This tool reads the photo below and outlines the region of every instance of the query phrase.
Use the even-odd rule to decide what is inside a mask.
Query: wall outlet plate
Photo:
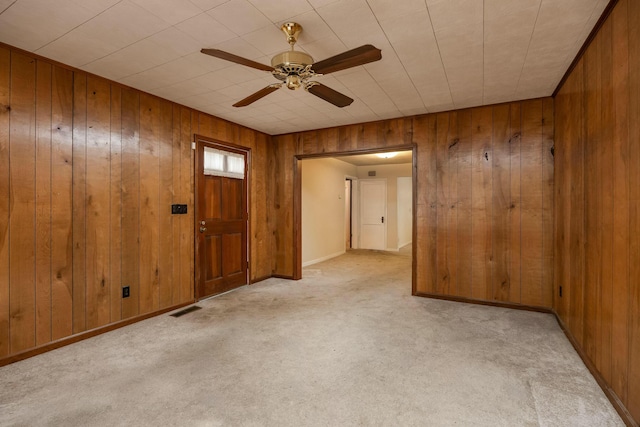
[[[130,287],[128,286],[123,286],[122,289],[122,298],[126,298],[130,297]]]
[[[174,214],[187,214],[187,205],[185,204],[172,204],[171,209],[171,213]]]

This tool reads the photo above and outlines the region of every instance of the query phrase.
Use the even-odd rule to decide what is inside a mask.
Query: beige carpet
[[[410,296],[410,258],[404,253],[352,251],[338,258],[306,268],[301,282],[271,279],[198,304],[204,309],[176,318],[164,315],[26,360],[0,369],[0,425],[109,426],[180,426],[348,426],[352,425],[497,426],[614,426],[623,424],[551,315],[419,298]]]

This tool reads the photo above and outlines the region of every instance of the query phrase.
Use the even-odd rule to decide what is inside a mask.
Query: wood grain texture
[[[521,248],[521,273],[522,289],[521,300],[523,304],[539,306],[543,304],[542,293],[542,280],[543,268],[542,257],[543,253],[542,220],[542,154],[542,100],[523,101],[521,112],[522,121],[521,126],[522,131],[521,144],[521,236],[522,242],[527,242]]]
[[[472,244],[472,184],[472,137],[472,110],[458,111],[458,144],[456,145],[458,161],[457,181],[458,195],[457,203],[458,207],[457,212],[457,252],[456,268],[457,282],[454,296],[471,296],[472,275]]]
[[[266,135],[114,83],[7,47],[0,49],[0,263],[0,359],[62,342],[93,328],[103,329],[124,319],[139,318],[141,311],[152,313],[193,300],[194,270],[193,157],[190,145],[195,133],[250,147],[260,154],[250,175],[260,192],[251,194],[255,227],[252,239],[251,273],[262,279],[271,274],[272,225],[267,219],[270,187],[267,183],[270,137]],[[170,215],[171,203],[187,204],[188,215]],[[122,299],[122,286],[130,286],[131,297]]]
[[[573,341],[586,356],[617,401],[626,407],[631,418],[626,420],[631,426],[640,422],[640,354],[638,341],[639,279],[638,255],[640,160],[638,117],[640,98],[639,50],[640,46],[640,7],[636,1],[619,0],[559,90],[555,105],[556,152],[555,177],[555,277],[568,292],[556,300],[556,309]],[[626,410],[620,410],[622,417],[628,416]]]
[[[86,209],[86,167],[87,153],[86,149],[87,137],[87,75],[74,75],[73,88],[73,191],[72,197],[73,251],[73,292],[72,296],[73,334],[86,331],[86,224],[87,220]]]
[[[612,319],[613,308],[612,301],[614,289],[613,278],[613,214],[614,210],[613,193],[613,153],[611,147],[613,132],[612,65],[612,29],[611,20],[607,20],[604,24],[601,31],[601,47],[600,51],[601,73],[601,115],[600,122],[601,146],[600,156],[602,164],[602,169],[600,177],[600,189],[602,196],[602,254],[601,258],[602,266],[601,272],[602,287],[600,305],[601,345],[603,349],[602,360],[599,370],[609,385],[613,377],[611,371]]]
[[[0,47],[0,358],[10,354],[9,338],[10,318],[10,299],[9,295],[10,285],[9,257],[10,251],[9,245],[10,183],[10,159],[9,155],[10,115],[10,84],[11,58],[9,50]]]
[[[173,108],[170,102],[160,100],[159,146],[159,167],[158,192],[159,198],[158,215],[159,223],[158,227],[159,231],[158,239],[159,243],[158,264],[158,286],[159,290],[158,303],[158,308],[165,308],[173,305],[173,299],[174,267],[174,247],[171,208],[173,197],[173,147],[172,143],[173,133],[172,128]]]
[[[10,127],[10,225],[9,229],[10,241],[10,352],[20,352],[35,345],[35,246],[36,242],[35,231],[35,167],[36,147],[35,106],[36,60],[21,54],[12,53],[11,58]],[[11,165],[21,165],[12,168]]]
[[[160,180],[159,174],[160,107],[160,99],[142,93],[140,100],[140,314],[149,313],[159,309],[159,191],[158,184]]]
[[[122,172],[122,88],[112,86],[110,93],[110,104],[111,108],[110,123],[110,169],[109,173],[110,181],[109,191],[110,199],[110,259],[109,263],[110,289],[110,322],[115,322],[122,319],[122,302],[121,293],[122,271]]]
[[[509,251],[510,253],[508,271],[509,281],[509,301],[513,303],[521,303],[522,284],[521,280],[522,250],[521,221],[521,190],[522,186],[521,177],[522,164],[521,153],[521,103],[511,103],[509,120],[510,124],[509,147],[509,158],[510,172],[509,177],[510,181],[509,186],[510,199],[509,212]]]
[[[629,348],[629,227],[629,138],[629,62],[628,39],[628,0],[620,0],[611,15],[612,27],[613,93],[614,114],[613,129],[613,152],[614,160],[613,193],[614,207],[613,250],[613,281],[615,288],[613,295],[612,340],[612,388],[625,405],[628,403],[628,388],[627,379]]]
[[[472,111],[472,159],[471,164],[472,172],[472,215],[471,219],[472,225],[472,256],[471,263],[472,285],[471,298],[486,300],[492,299],[491,284],[491,246],[492,232],[491,228],[492,200],[491,166],[492,158],[492,107],[481,107]]]
[[[52,117],[51,113],[52,103],[52,68],[50,64],[40,61],[36,61],[36,100],[35,104],[36,128],[36,157],[35,161],[36,195],[35,229],[36,237],[35,255],[36,259],[35,279],[36,305],[36,345],[41,345],[51,341],[51,237],[52,233],[51,224],[51,175],[52,161],[51,157]]]
[[[52,163],[51,174],[52,190],[51,221],[52,227],[51,250],[52,284],[52,340],[56,340],[72,335],[73,331],[73,313],[72,309],[73,289],[73,177],[73,72],[54,65],[52,83],[52,122],[53,126],[52,141]]]
[[[640,362],[640,309],[640,262],[630,262],[629,281],[629,340],[628,395],[627,408],[635,420],[640,420]],[[640,256],[640,143],[640,120],[629,120],[629,192],[630,208],[629,235],[630,239],[629,250],[630,260],[638,260]],[[629,106],[628,115],[632,118],[640,117],[640,3],[632,1],[628,3],[629,59]]]
[[[87,115],[86,142],[86,234],[85,238],[86,252],[86,319],[87,329],[92,329],[108,324],[111,320],[111,281],[109,273],[111,236],[110,231],[110,179],[105,178],[109,176],[111,155],[110,146],[111,112],[110,101],[111,96],[109,83],[105,80],[91,76],[87,79],[86,106]]]
[[[510,229],[509,213],[511,208],[510,155],[510,104],[504,104],[493,108],[493,119],[492,136],[493,140],[492,173],[492,210],[491,220],[492,242],[492,287],[492,299],[503,301],[509,301],[511,284],[509,275],[510,257],[509,243]]]
[[[193,139],[192,125],[195,120],[191,111],[185,108],[181,108],[180,113],[181,132],[180,137],[180,149],[178,154],[180,159],[180,190],[181,198],[180,203],[187,203],[189,211],[193,212],[194,207],[192,195],[194,190],[191,184],[191,160],[192,156],[191,143]],[[186,215],[182,215],[180,219],[180,267],[181,265],[179,284],[181,302],[193,298],[194,294],[194,280],[192,268],[194,261],[193,255],[194,239],[194,220],[193,213]]]
[[[130,286],[130,297],[122,300],[122,318],[126,319],[139,314],[140,282],[140,174],[140,144],[139,140],[140,128],[140,94],[134,91],[122,89],[122,102],[122,196],[122,257],[121,261],[122,271],[122,281],[121,286]]]
[[[553,100],[549,98],[398,119],[290,134],[273,137],[269,163],[272,203],[269,215],[273,220],[273,275],[293,277],[293,264],[286,261],[295,259],[294,219],[297,212],[285,194],[294,190],[295,182],[289,181],[293,168],[292,156],[337,154],[395,147],[416,146],[415,276],[414,293],[445,295],[488,301],[505,301],[538,306],[551,308],[553,289],[553,242],[550,236],[540,236],[544,232],[553,233],[553,200],[554,168],[551,148],[554,144]],[[523,249],[528,243],[522,233],[522,197],[526,197],[525,203],[528,233],[537,232],[534,248]],[[524,255],[535,261],[535,276],[525,281],[521,280]],[[522,150],[523,112],[526,120],[526,136],[531,144]]]

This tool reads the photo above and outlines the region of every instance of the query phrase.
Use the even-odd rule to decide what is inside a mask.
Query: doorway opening
[[[302,278],[302,268],[339,256],[352,249],[370,249],[388,252],[398,252],[411,257],[413,265],[414,243],[415,179],[415,146],[401,146],[379,150],[369,150],[313,155],[296,155],[294,208],[295,222],[294,231],[298,248],[294,266],[294,279]],[[394,159],[388,154],[391,150],[395,153]]]
[[[195,295],[198,300],[226,292],[248,283],[250,275],[248,257],[250,250],[249,215],[250,149],[209,139],[196,135],[195,202]]]

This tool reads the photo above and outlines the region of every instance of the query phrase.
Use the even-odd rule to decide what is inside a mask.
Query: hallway
[[[353,250],[342,256],[306,268],[301,281],[270,279],[197,304],[203,308],[178,318],[163,315],[16,363],[0,368],[0,425],[252,425],[257,426],[354,425],[611,426],[624,425],[562,332],[553,315],[411,297],[411,257],[406,249],[399,253]]]

